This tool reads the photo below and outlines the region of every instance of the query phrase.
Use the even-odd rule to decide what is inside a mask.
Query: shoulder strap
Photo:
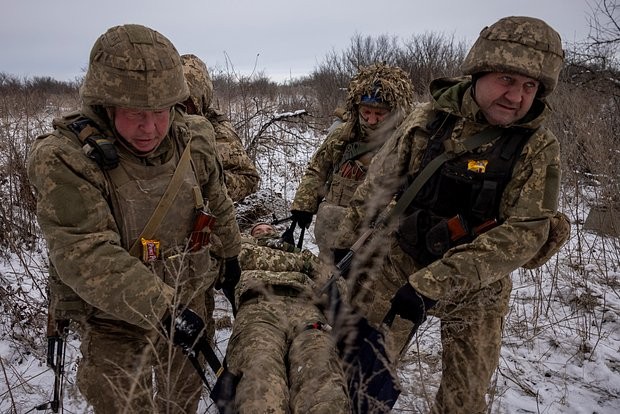
[[[339,163],[333,171],[339,171],[342,166],[348,161],[357,159],[357,158],[378,148],[384,143],[380,142],[374,143],[370,143],[359,141],[354,141],[356,142],[351,142],[346,145],[344,150],[343,155]]]
[[[138,257],[140,254],[140,244],[142,238],[151,238],[158,228],[176,196],[180,187],[185,173],[191,164],[190,147],[191,139],[189,140],[182,154],[176,169],[165,191],[148,221],[144,227],[141,233],[134,242],[129,251],[130,255]]]
[[[388,223],[396,217],[402,214],[413,200],[421,188],[440,166],[448,160],[454,158],[488,143],[501,136],[503,130],[498,127],[494,127],[483,130],[479,133],[469,137],[461,142],[455,142],[451,140],[444,141],[444,152],[430,161],[426,166],[416,177],[398,200],[385,219],[383,223]]]

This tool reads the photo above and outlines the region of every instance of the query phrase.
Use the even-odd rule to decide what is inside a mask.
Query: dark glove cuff
[[[424,304],[425,310],[428,310],[435,306],[435,304],[439,301],[431,299],[422,294],[418,292],[419,295],[422,299]]]

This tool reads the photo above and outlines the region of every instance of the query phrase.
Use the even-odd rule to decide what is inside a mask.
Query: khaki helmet
[[[206,64],[196,56],[192,54],[185,54],[181,56],[184,75],[190,91],[189,99],[199,114],[205,116],[213,98],[213,84],[208,71]]]
[[[463,72],[468,75],[473,75],[485,72],[514,72],[538,80],[544,86],[538,95],[542,97],[549,95],[556,87],[563,62],[564,54],[560,35],[544,21],[536,18],[519,16],[504,17],[492,25],[484,28],[463,62]]]
[[[357,112],[359,104],[362,103],[373,106],[382,106],[391,109],[400,108],[408,112],[413,106],[413,88],[410,80],[407,74],[401,68],[394,66],[389,66],[384,63],[380,63],[360,68],[358,72],[351,80],[348,89],[346,101],[346,112]]]
[[[145,110],[156,110],[170,107],[185,100],[189,95],[189,90],[184,79],[180,56],[173,44],[160,33],[142,25],[128,24],[110,28],[97,39],[91,51],[88,69],[80,93],[84,104],[131,108]]]

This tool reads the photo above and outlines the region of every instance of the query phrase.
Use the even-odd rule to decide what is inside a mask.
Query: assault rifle
[[[66,344],[66,338],[70,321],[67,319],[56,320],[52,312],[48,310],[47,335],[48,344],[47,351],[47,364],[53,371],[55,376],[53,390],[53,396],[51,400],[35,407],[36,410],[44,410],[51,409],[53,413],[58,413],[62,405],[64,378],[64,371]]]
[[[372,411],[383,412],[389,412],[396,402],[401,391],[397,375],[390,364],[385,344],[385,329],[373,326],[366,318],[342,299],[335,280],[340,277],[347,279],[354,255],[373,237],[375,232],[383,228],[385,222],[382,218],[378,227],[368,229],[350,248],[346,254],[336,265],[337,270],[330,278],[323,288],[321,293],[327,293],[328,322],[332,325],[332,329],[340,356],[345,363],[347,387],[352,404],[354,414],[359,414]],[[390,310],[384,319],[382,325],[389,329],[396,314]]]
[[[191,349],[183,349],[198,374],[209,391],[210,397],[218,409],[221,414],[234,414],[233,405],[234,397],[237,385],[242,375],[236,375],[229,371],[225,359],[221,364],[214,350],[205,338],[201,337]],[[212,388],[208,381],[206,372],[198,359],[198,353],[202,353],[209,366],[217,379]]]

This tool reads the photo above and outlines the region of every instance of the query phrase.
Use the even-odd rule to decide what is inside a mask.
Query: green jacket
[[[313,155],[298,187],[290,210],[297,210],[310,212],[314,214],[317,212],[318,206],[326,195],[329,188],[329,183],[335,168],[341,161],[345,147],[353,139],[354,135],[351,131],[353,127],[353,120],[340,125],[327,136],[319,148]]]

